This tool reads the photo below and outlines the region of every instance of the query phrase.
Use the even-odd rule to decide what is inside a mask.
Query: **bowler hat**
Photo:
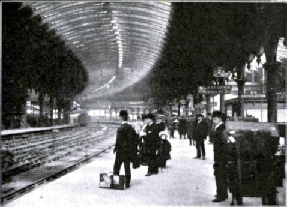
[[[120,118],[121,117],[125,117],[129,115],[128,114],[126,110],[121,110],[119,113]]]
[[[219,111],[214,111],[212,115],[212,117],[217,117],[221,118],[222,117],[222,113]]]
[[[151,113],[147,114],[146,114],[142,116],[142,119],[149,119],[154,120],[155,116]]]

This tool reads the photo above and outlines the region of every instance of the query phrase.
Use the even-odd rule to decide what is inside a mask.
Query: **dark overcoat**
[[[150,125],[147,125],[145,130],[146,132],[145,142],[147,150],[148,151],[147,154],[152,155],[156,155],[156,151],[158,150],[160,143],[160,139],[159,134],[160,130],[158,126],[154,123]]]
[[[126,123],[124,124],[122,124],[118,129],[116,135],[116,142],[115,147],[116,157],[117,159],[126,160],[132,161],[137,152],[137,146],[138,142],[137,135],[133,127],[130,125]]]
[[[214,175],[217,176],[225,176],[226,172],[225,163],[226,165],[227,159],[227,152],[226,154],[227,146],[225,138],[224,140],[223,132],[225,129],[225,124],[222,124],[218,126],[214,132],[214,144],[213,142],[214,148]]]
[[[208,126],[206,122],[204,121],[199,122],[201,123],[197,123],[195,124],[194,135],[194,139],[197,141],[204,141],[202,140],[206,139],[208,132]]]
[[[225,129],[225,124],[222,124],[218,126],[214,132],[214,160],[215,162],[224,163],[226,162],[226,155],[227,157],[226,150],[226,140],[224,140],[223,133],[223,132]]]

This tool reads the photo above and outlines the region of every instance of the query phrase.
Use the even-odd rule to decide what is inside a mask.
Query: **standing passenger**
[[[173,118],[174,117],[170,117],[168,122],[168,126],[170,134],[170,138],[172,138],[173,140],[174,136],[175,128],[175,124]]]
[[[221,202],[228,198],[227,185],[227,181],[226,168],[225,166],[227,161],[226,158],[226,147],[225,143],[226,143],[223,138],[223,132],[225,129],[225,125],[223,122],[222,118],[222,113],[219,111],[214,111],[213,114],[213,121],[215,125],[214,140],[214,173],[216,181],[216,185],[217,189],[216,199],[213,200],[213,202]]]
[[[187,136],[189,140],[190,144],[191,145],[195,145],[195,141],[193,136],[194,130],[195,119],[191,116],[187,119]]]
[[[159,167],[164,168],[166,167],[166,161],[170,159],[171,159],[170,153],[171,149],[171,145],[170,143],[167,139],[167,134],[164,133],[166,132],[161,132],[160,135],[161,141],[160,139],[160,144],[158,152],[158,163]]]
[[[180,140],[183,136],[183,139],[186,139],[186,121],[185,117],[181,117],[179,120],[178,127],[178,131],[180,136]]]
[[[158,174],[157,152],[159,148],[160,140],[159,134],[159,130],[158,126],[154,123],[154,116],[153,114],[149,114],[143,117],[146,127],[140,133],[141,138],[143,136],[144,138],[147,151],[148,165],[148,171],[146,175],[147,176],[149,176],[153,174]]]
[[[122,163],[124,163],[125,175],[126,188],[130,188],[131,175],[130,164],[133,159],[136,155],[137,151],[137,137],[136,133],[134,129],[131,125],[129,125],[127,121],[128,119],[128,114],[126,110],[121,110],[119,116],[121,117],[122,121],[121,126],[118,128],[116,136],[116,145],[115,143],[114,153],[116,153],[116,155],[114,167],[114,175],[119,175],[120,170]]]
[[[203,122],[203,118],[201,114],[197,115],[197,120],[198,120],[195,126],[195,130],[194,134],[196,142],[197,154],[198,155],[194,158],[201,158],[202,155],[202,159],[205,160],[205,149],[204,142],[207,136],[207,132],[208,128],[207,124],[204,120]]]

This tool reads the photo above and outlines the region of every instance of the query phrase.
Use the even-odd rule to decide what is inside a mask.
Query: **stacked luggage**
[[[285,162],[285,155],[278,153],[279,136],[277,124],[273,123],[243,122],[226,122],[226,130],[224,134],[225,139],[228,140],[227,147],[227,177],[229,190],[232,194],[232,204],[243,205],[243,197],[262,197],[262,205],[276,205],[276,196],[277,192],[276,187],[281,187],[283,183]]]

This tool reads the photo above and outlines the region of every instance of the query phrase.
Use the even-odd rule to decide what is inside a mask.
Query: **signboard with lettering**
[[[231,92],[231,90],[222,89],[218,89],[216,90],[206,90],[206,94],[209,95],[224,94],[230,94]]]
[[[265,94],[244,94],[240,96],[243,98],[265,98]]]
[[[230,85],[213,85],[211,86],[207,86],[206,89],[209,90],[219,90],[223,89],[227,90],[231,90],[232,86]]]
[[[230,94],[231,92],[232,86],[230,85],[215,85],[211,86],[206,86],[208,87],[203,86],[199,86],[198,89],[198,93],[201,94],[213,95],[220,94]]]

